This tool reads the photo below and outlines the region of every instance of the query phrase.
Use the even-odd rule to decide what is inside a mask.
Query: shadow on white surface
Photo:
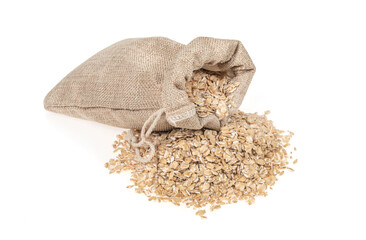
[[[61,135],[69,139],[76,144],[83,148],[87,149],[93,153],[102,162],[106,162],[110,158],[114,156],[113,151],[112,145],[116,138],[117,134],[120,134],[124,129],[111,126],[91,121],[80,119],[46,111],[44,115],[45,115],[46,120],[52,128],[55,134]]]

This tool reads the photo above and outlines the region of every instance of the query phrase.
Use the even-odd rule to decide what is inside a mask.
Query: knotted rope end
[[[137,141],[137,137],[133,134],[133,130],[130,129],[125,136],[125,140],[127,140],[135,150],[137,160],[144,163],[151,161],[152,159],[155,155],[155,144],[147,140],[148,136],[149,137],[156,126],[158,121],[161,117],[165,110],[166,109],[162,108],[152,114],[145,122],[141,130],[140,138],[141,138],[139,142]],[[150,150],[149,154],[145,157],[142,157],[140,153],[140,149],[144,144],[148,145]],[[149,127],[147,126],[151,123]]]

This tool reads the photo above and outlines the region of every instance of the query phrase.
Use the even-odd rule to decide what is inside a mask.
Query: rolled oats
[[[229,109],[233,107],[237,107],[234,102],[231,101],[233,97],[233,92],[236,90],[240,83],[238,82],[232,82],[230,78],[227,73],[221,72],[213,72],[201,69],[195,71],[192,78],[191,78],[186,81],[186,91],[191,102],[195,103],[198,116],[201,117],[206,117],[210,114],[214,114],[221,120],[229,116]]]
[[[218,209],[224,204],[235,203],[243,199],[249,204],[253,204],[257,196],[267,196],[267,192],[275,183],[280,175],[286,170],[294,171],[288,165],[289,155],[286,150],[293,133],[276,129],[272,121],[267,119],[268,111],[263,115],[239,112],[228,117],[226,124],[218,131],[205,129],[199,130],[177,129],[167,132],[156,132],[151,135],[152,141],[156,143],[156,154],[150,162],[142,163],[136,160],[135,151],[128,141],[124,140],[125,132],[118,136],[113,146],[118,155],[104,165],[112,173],[119,173],[127,170],[131,171],[131,180],[137,193],[144,193],[149,200],[168,201],[176,205],[184,204],[188,207],[198,208],[197,215],[203,218],[206,212],[203,208],[209,207],[211,211]],[[200,89],[211,86],[198,81],[202,78],[196,77],[197,81],[195,88]],[[149,154],[147,147],[141,151],[143,156]],[[210,106],[208,111],[216,112],[215,106]],[[139,132],[135,130],[135,136],[139,139]],[[207,75],[202,76],[207,79],[211,77]],[[212,101],[220,99],[215,96]],[[220,79],[222,75],[214,77]],[[225,87],[224,83],[219,86]]]

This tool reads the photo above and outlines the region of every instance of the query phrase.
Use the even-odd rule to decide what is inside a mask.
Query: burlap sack
[[[194,104],[189,101],[185,89],[185,81],[192,76],[194,70],[202,68],[215,71],[222,71],[231,70],[235,73],[234,81],[241,82],[233,100],[236,105],[240,106],[255,71],[255,68],[247,52],[239,41],[200,37],[195,39],[186,46],[166,38],[158,37],[147,38],[127,39],[116,43],[94,55],[71,72],[49,92],[44,101],[44,105],[47,110],[79,118],[91,120],[123,128],[130,128],[141,129],[146,120],[154,113],[159,110],[162,117],[157,121],[154,131],[169,130],[174,127],[194,129],[205,127],[219,130],[220,122],[216,116],[212,115],[205,118],[199,118],[196,113]]]
[[[239,107],[251,81],[255,68],[247,52],[240,41],[218,39],[203,37],[196,38],[187,45],[184,45],[166,38],[158,37],[147,38],[127,39],[116,43],[94,55],[71,72],[49,92],[44,101],[44,105],[47,110],[79,118],[91,120],[123,128],[141,129],[142,142],[134,144],[135,148],[141,146],[153,130],[158,131],[170,130],[175,127],[193,129],[200,129],[204,127],[219,130],[220,122],[214,114],[201,118],[197,116],[194,104],[188,100],[188,96],[185,91],[185,85],[186,79],[190,78],[194,71],[202,68],[213,71],[231,71],[234,76],[233,81],[242,82],[234,93],[233,102]]]

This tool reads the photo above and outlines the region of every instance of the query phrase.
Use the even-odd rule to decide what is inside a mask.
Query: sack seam
[[[178,115],[170,117],[168,117],[168,120],[174,123],[175,125],[175,123],[189,118],[193,116],[196,112],[196,110],[194,109],[190,109],[190,110]]]
[[[88,109],[109,109],[113,110],[130,111],[139,111],[152,110],[156,110],[161,108],[154,108],[136,109],[126,109],[120,108],[102,107],[89,107],[73,106],[69,106],[51,105],[46,105],[45,108],[71,108]]]

